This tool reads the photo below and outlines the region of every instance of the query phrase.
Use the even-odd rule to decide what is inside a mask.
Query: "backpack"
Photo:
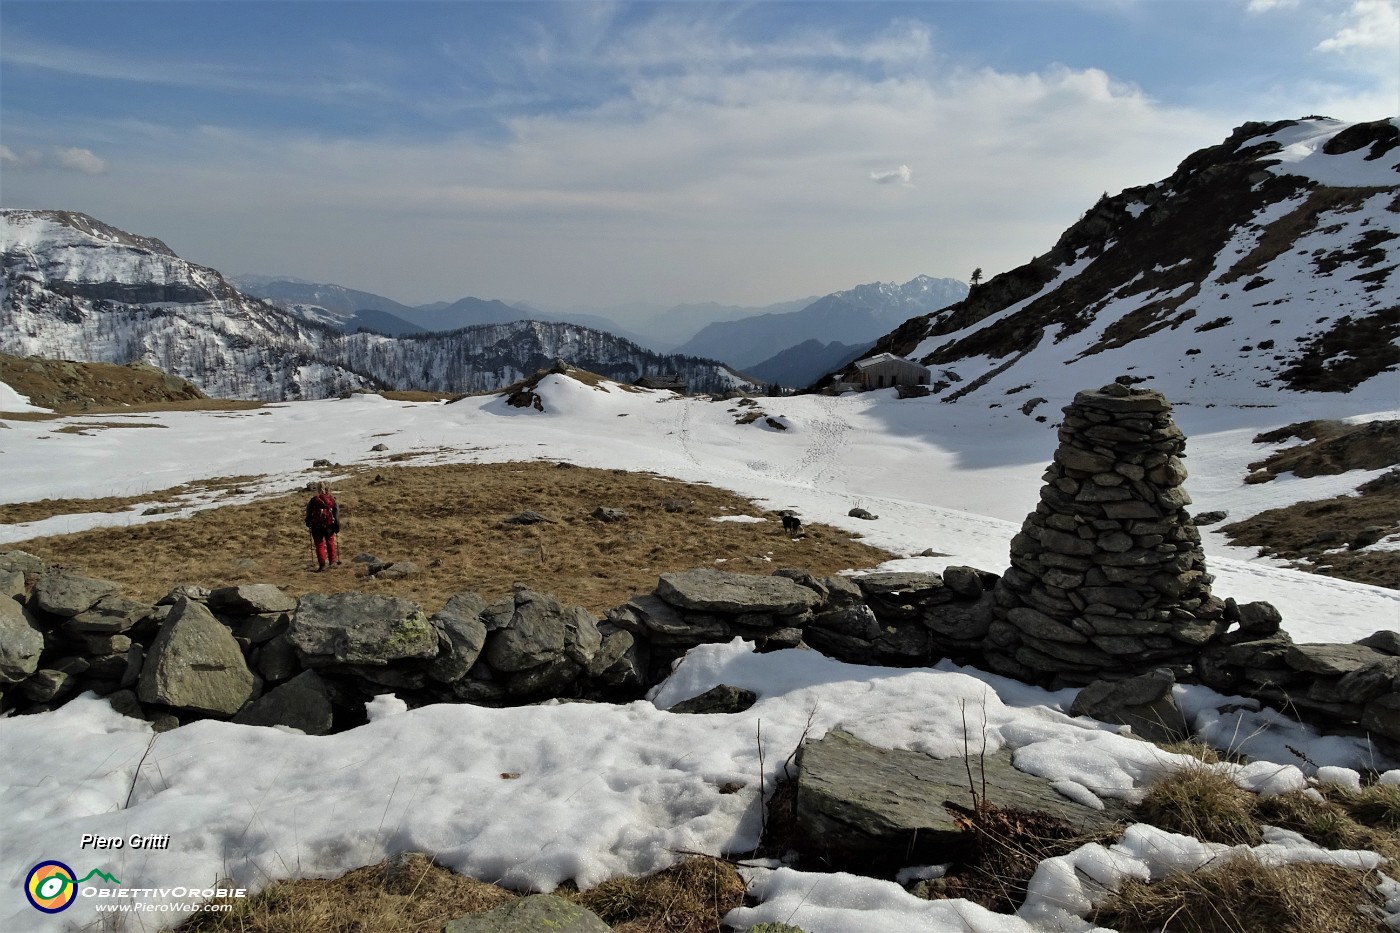
[[[311,502],[308,514],[308,523],[311,530],[326,531],[331,529],[335,523],[334,500],[327,496],[318,495]]]

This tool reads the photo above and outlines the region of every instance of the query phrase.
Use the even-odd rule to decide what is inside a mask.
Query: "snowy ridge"
[[[939,397],[1002,418],[1053,421],[1076,390],[1127,375],[1161,391],[1177,405],[1284,406],[1328,397],[1345,412],[1392,407],[1396,398],[1396,372],[1400,365],[1400,135],[1400,120],[1351,125],[1321,118],[1270,125],[1248,123],[1223,144],[1191,155],[1170,179],[1100,200],[1044,257],[990,280],[959,305],[908,322],[878,342],[874,351],[891,350],[932,367]]]

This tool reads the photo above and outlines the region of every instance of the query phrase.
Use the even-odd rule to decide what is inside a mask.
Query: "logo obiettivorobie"
[[[38,910],[47,913],[57,913],[69,907],[77,896],[77,885],[87,881],[95,875],[115,884],[121,884],[118,880],[95,868],[82,879],[77,879],[74,871],[64,863],[54,860],[47,860],[34,866],[27,875],[25,883],[26,896],[31,905]]]

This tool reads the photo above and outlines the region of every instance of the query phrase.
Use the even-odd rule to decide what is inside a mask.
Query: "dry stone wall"
[[[1224,604],[1212,596],[1199,534],[1186,507],[1192,501],[1185,488],[1184,437],[1172,420],[1170,403],[1159,393],[1115,384],[1079,393],[1065,410],[1054,459],[1045,474],[1039,502],[1010,544],[1011,564],[996,589],[995,620],[988,633],[987,660],[994,670],[1032,682],[1077,685],[1167,668],[1180,679],[1191,679],[1197,653],[1221,628]]]
[[[952,566],[944,573],[897,573],[820,577],[795,569],[763,577],[705,569],[663,574],[654,592],[636,597],[599,618],[522,585],[494,604],[464,591],[430,614],[411,599],[360,593],[308,594],[297,600],[268,583],[215,588],[179,587],[152,606],[122,597],[115,584],[49,568],[29,554],[0,552],[0,710],[27,713],[52,709],[86,690],[110,697],[115,707],[165,728],[207,717],[261,725],[287,725],[312,734],[334,731],[363,722],[364,703],[389,691],[415,706],[448,701],[507,707],[552,698],[632,701],[666,677],[685,652],[698,645],[742,638],[762,650],[810,646],[850,662],[920,667],[951,656],[967,664],[980,659],[976,647],[990,624],[993,574]]]
[[[1384,630],[1353,645],[1295,645],[1281,628],[1281,616],[1269,603],[1238,604],[1212,596],[1198,536],[1185,507],[1183,440],[1161,395],[1112,386],[1075,397],[1039,504],[1011,545],[1012,565],[1002,576],[974,568],[820,576],[792,569],[761,576],[702,569],[663,574],[655,589],[607,612],[602,619],[522,585],[494,604],[465,591],[431,614],[409,599],[353,593],[291,597],[276,586],[179,587],[153,606],[123,597],[116,584],[64,572],[20,551],[0,553],[0,713],[43,712],[87,690],[109,698],[114,708],[165,729],[205,717],[291,727],[317,735],[362,723],[366,701],[391,691],[413,706],[449,701],[506,707],[552,698],[632,701],[668,675],[676,661],[694,646],[742,638],[761,650],[808,647],[849,663],[924,667],[945,660],[1055,686],[1115,681],[1111,688],[1080,692],[1091,715],[1111,721],[1156,723],[1173,733],[1183,728],[1158,708],[1175,682],[1196,682],[1301,714],[1328,731],[1366,733],[1387,753],[1400,757],[1400,633]]]

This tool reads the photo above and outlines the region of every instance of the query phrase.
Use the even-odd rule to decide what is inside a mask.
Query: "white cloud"
[[[418,302],[472,295],[553,301],[722,300],[761,303],[920,274],[961,275],[978,265],[994,275],[1042,253],[1101,193],[1165,178],[1185,154],[1224,138],[1230,123],[1166,106],[1096,70],[1014,74],[987,69],[872,76],[788,65],[640,76],[596,107],[515,118],[505,124],[505,139],[484,142],[466,134],[440,142],[269,137],[225,130],[157,136],[146,159],[124,158],[124,178],[139,162],[154,204],[190,204],[189,234],[163,224],[136,231],[159,236],[194,260],[244,271],[275,268],[320,281],[338,281]],[[278,236],[231,236],[207,217],[255,216]],[[415,244],[385,265],[385,242]],[[328,209],[355,224],[314,225]],[[908,153],[906,164],[886,162],[890,152]],[[383,282],[363,281],[369,267]],[[917,187],[909,164],[921,165]],[[238,258],[214,260],[234,248]]]
[[[36,150],[26,150],[18,153],[7,146],[0,145],[0,164],[18,169],[31,167],[40,164],[43,159],[43,154]]]
[[[0,145],[0,163],[15,169],[58,169],[90,175],[104,174],[107,166],[102,159],[87,149],[74,147],[55,147],[47,153],[33,149],[17,152],[6,146]]]
[[[924,273],[961,276],[977,266],[994,275],[1044,252],[1103,192],[1158,181],[1195,149],[1216,143],[1257,111],[1216,113],[1170,107],[1101,70],[1059,66],[1037,71],[954,68],[941,58],[926,27],[899,22],[864,40],[808,28],[765,42],[737,35],[721,6],[698,4],[660,7],[664,14],[623,30],[584,16],[574,34],[543,37],[537,64],[526,68],[524,49],[501,83],[529,98],[568,105],[503,109],[484,140],[474,125],[449,138],[350,137],[211,127],[137,125],[131,122],[42,127],[57,138],[84,138],[104,153],[121,151],[121,190],[103,180],[27,172],[29,203],[72,203],[78,191],[95,216],[134,217],[129,198],[137,191],[149,223],[133,232],[159,236],[188,258],[232,271],[272,270],[362,287],[408,301],[455,299],[464,294],[573,302],[724,300],[757,304]],[[258,232],[229,230],[230,219],[257,217]],[[68,166],[98,168],[102,160],[89,153]],[[574,78],[578,94],[557,91]]]
[[[75,147],[55,148],[53,152],[53,160],[59,167],[69,170],[91,175],[103,174],[106,170],[106,165],[104,161],[88,149]]]
[[[911,185],[912,172],[909,166],[901,164],[897,169],[881,172],[870,172],[869,179],[877,184],[884,185],[898,183],[906,185]]]
[[[1275,9],[1290,8],[1298,6],[1300,0],[1249,0],[1247,7],[1248,12],[1253,13],[1261,13],[1270,11]]]
[[[1393,0],[1354,0],[1348,12],[1349,24],[1318,44],[1317,49],[1326,52],[1340,52],[1356,49],[1381,49],[1390,52],[1392,66],[1396,61],[1396,50],[1400,42],[1400,4]]]

